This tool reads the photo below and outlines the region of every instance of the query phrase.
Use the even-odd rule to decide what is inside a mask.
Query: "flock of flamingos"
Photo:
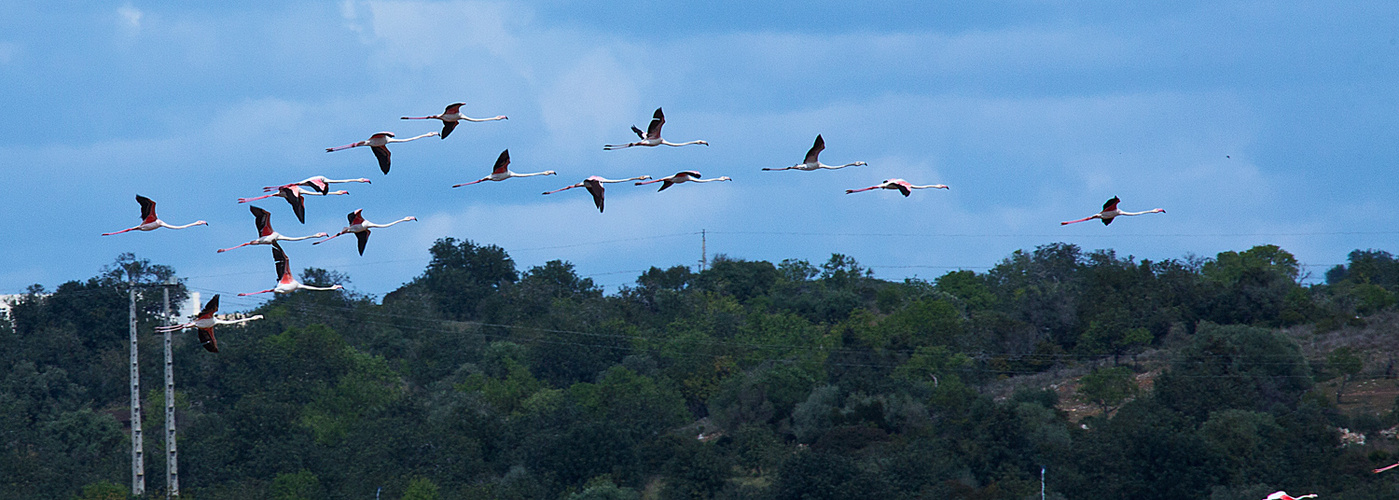
[[[360,208],[346,215],[349,224],[334,235],[324,232],[298,237],[286,237],[272,229],[270,212],[256,206],[249,206],[258,232],[258,238],[230,248],[218,249],[219,253],[249,245],[271,245],[278,281],[274,288],[238,295],[243,296],[265,293],[288,294],[300,289],[313,290],[338,290],[343,286],[319,287],[303,284],[294,278],[288,257],[277,241],[297,241],[318,238],[312,245],[318,245],[348,233],[354,233],[358,241],[358,251],[362,256],[372,229],[389,227],[402,222],[417,221],[416,217],[408,216],[386,224],[367,222]],[[441,120],[442,130],[398,140],[393,132],[377,132],[365,140],[325,149],[331,152],[366,146],[372,151],[383,174],[387,175],[391,168],[391,155],[387,144],[407,142],[434,136],[446,139],[462,121],[475,122],[506,120],[504,115],[487,118],[470,118],[460,112],[465,103],[457,102],[447,106],[441,114],[417,117],[403,116],[403,120]],[[280,197],[287,201],[299,221],[305,224],[305,197],[349,194],[343,190],[330,191],[330,185],[340,183],[370,183],[370,179],[331,179],[318,175],[297,182],[262,188],[266,195],[238,199],[239,204],[272,197]],[[581,187],[590,192],[597,210],[604,211],[604,184],[631,182],[638,186],[661,182],[660,192],[676,184],[732,181],[728,176],[704,179],[698,171],[686,170],[667,177],[656,179],[643,175],[622,179],[609,179],[594,175],[574,184],[542,193],[546,195]],[[200,342],[210,352],[218,352],[213,326],[225,324],[237,324],[263,318],[259,315],[235,320],[217,319],[219,295],[214,295],[192,322],[162,327],[160,331],[176,331],[188,328],[198,328]],[[641,139],[634,142],[604,145],[604,151],[636,147],[709,145],[703,140],[674,143],[661,138],[661,132],[665,119],[662,109],[657,107],[646,132],[633,125],[630,129]],[[171,225],[159,219],[155,211],[155,201],[137,194],[142,222],[138,226],[102,235],[106,236],[133,231],[150,231],[160,228],[179,229],[208,224],[202,220],[183,225]],[[863,160],[834,166],[821,163],[818,156],[826,148],[823,137],[819,134],[801,163],[781,168],[762,168],[763,171],[799,170],[803,171],[830,170],[867,165]],[[509,170],[510,156],[508,148],[499,155],[490,174],[480,179],[451,186],[456,188],[489,181],[503,181],[511,178],[556,175],[553,170],[531,173],[517,173]],[[1118,210],[1119,197],[1113,197],[1103,204],[1102,211],[1080,219],[1060,222],[1064,225],[1098,219],[1106,226],[1119,216],[1132,216],[1166,212],[1160,208],[1139,212]],[[891,178],[873,186],[845,190],[847,194],[882,189],[897,190],[906,198],[916,189],[950,189],[944,184],[915,185],[900,178]],[[1295,500],[1315,497],[1315,494],[1292,497],[1279,490],[1263,500]],[[1379,473],[1399,466],[1395,464],[1372,471]]]

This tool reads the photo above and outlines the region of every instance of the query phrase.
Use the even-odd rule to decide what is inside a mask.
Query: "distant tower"
[[[702,229],[701,233],[702,237],[702,255],[700,261],[700,271],[703,271],[707,269],[707,251],[706,230]]]

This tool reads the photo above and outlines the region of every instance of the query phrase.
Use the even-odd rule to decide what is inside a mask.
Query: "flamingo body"
[[[246,203],[257,200],[273,197],[280,197],[285,199],[292,207],[294,213],[301,223],[305,224],[305,200],[304,196],[311,195],[315,196],[336,195],[349,195],[348,191],[341,190],[322,193],[314,190],[311,191],[303,190],[300,184],[294,184],[277,187],[277,192],[261,196],[250,198],[239,198],[237,203]]]
[[[199,220],[189,224],[177,226],[169,224],[159,219],[155,211],[155,207],[156,203],[152,200],[140,195],[136,195],[136,199],[141,207],[141,224],[127,229],[108,233],[103,233],[102,236],[114,235],[132,231],[151,231],[162,227],[172,229],[182,229],[199,225],[207,225],[207,221]]]
[[[825,148],[824,138],[818,134],[812,146],[808,151],[803,162],[789,167],[777,168],[764,168],[761,170],[768,171],[795,170],[810,171],[825,169],[834,170],[854,166],[864,166],[868,164],[862,161],[858,161],[841,165],[828,165],[824,164],[819,161],[819,155]]]
[[[196,328],[201,345],[209,352],[218,353],[218,345],[213,330],[216,325],[225,325],[240,324],[255,320],[262,319],[262,314],[236,320],[225,320],[215,317],[219,302],[219,295],[216,294],[204,307],[192,322],[154,328],[158,332],[176,331],[188,328]]]
[[[352,182],[367,183],[372,183],[368,178],[350,179],[331,179],[318,175],[294,183],[277,186],[267,186],[263,187],[263,192],[275,192],[284,187],[301,186],[308,187],[323,195],[329,194],[329,185],[336,183],[348,183]]]
[[[1117,207],[1121,200],[1115,196],[1103,204],[1103,210],[1096,214],[1080,219],[1061,222],[1061,226],[1096,219],[1100,219],[1104,225],[1110,225],[1115,218],[1121,216],[1134,216],[1153,213],[1164,213],[1165,209],[1159,208],[1141,212],[1127,212],[1119,210]]]
[[[456,128],[460,121],[482,122],[486,121],[503,120],[509,119],[504,115],[500,115],[495,117],[478,119],[467,117],[460,112],[460,108],[466,103],[458,102],[447,105],[442,114],[419,117],[411,117],[405,116],[400,118],[405,120],[414,119],[437,119],[443,121],[443,127],[440,133],[441,139],[445,139]]]
[[[550,170],[541,172],[520,174],[509,170],[510,158],[508,149],[505,149],[498,157],[492,170],[491,174],[478,180],[470,182],[458,184],[451,186],[455,188],[475,184],[488,181],[502,181],[516,177],[524,177],[539,176],[556,175],[556,171]]]
[[[386,175],[391,167],[391,154],[387,147],[389,143],[408,142],[427,137],[441,135],[436,131],[405,139],[395,139],[394,133],[385,131],[373,134],[369,139],[341,146],[330,148],[326,148],[326,152],[332,152],[357,147],[366,146],[370,147],[377,159],[382,172]]]
[[[312,235],[299,237],[286,237],[275,231],[272,227],[270,221],[271,213],[257,206],[250,206],[250,210],[255,218],[255,225],[258,231],[258,238],[236,246],[224,249],[217,250],[217,253],[221,253],[237,248],[250,245],[266,245],[271,244],[276,241],[297,241],[320,237],[327,237],[328,233],[323,232]]]
[[[847,189],[845,194],[867,191],[877,189],[883,189],[898,190],[904,197],[908,197],[913,189],[949,189],[949,187],[943,184],[925,185],[913,185],[903,179],[894,178],[896,179],[886,179],[878,185],[859,189]]]
[[[320,287],[303,284],[296,280],[292,274],[288,257],[278,243],[274,241],[272,245],[272,253],[278,277],[278,284],[273,288],[255,292],[241,293],[237,296],[248,296],[271,292],[277,294],[288,294],[300,289],[320,291],[340,290],[344,287],[338,284],[328,287]]]
[[[675,147],[698,144],[703,145],[708,145],[707,141],[702,140],[698,140],[681,143],[671,143],[661,138],[661,130],[665,120],[662,108],[657,108],[653,114],[653,118],[648,127],[647,131],[643,133],[640,129],[633,125],[631,128],[633,132],[637,134],[641,140],[636,142],[614,145],[604,145],[604,150],[610,150],[627,148],[637,146],[652,147],[662,145]]]
[[[1313,494],[1308,494],[1296,497],[1289,496],[1285,491],[1279,490],[1262,499],[1265,500],[1298,500],[1310,498],[1315,498],[1319,495]]]
[[[363,255],[372,228],[382,228],[389,227],[402,222],[411,221],[417,221],[416,217],[411,216],[403,218],[387,224],[376,224],[365,220],[362,216],[362,209],[358,209],[346,215],[350,225],[344,228],[335,235],[320,241],[314,242],[313,245],[317,245],[325,242],[347,233],[353,233],[357,236],[359,254]]]

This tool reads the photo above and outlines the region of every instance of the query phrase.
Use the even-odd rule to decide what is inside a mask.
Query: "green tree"
[[[271,491],[273,500],[317,500],[325,497],[323,488],[318,477],[308,469],[302,469],[295,473],[278,473],[272,483]]]
[[[1099,368],[1094,370],[1080,379],[1079,394],[1087,400],[1099,406],[1105,416],[1124,401],[1136,393],[1137,387],[1131,370],[1125,367]]]
[[[1336,403],[1341,405],[1343,394],[1347,385],[1363,368],[1363,361],[1353,348],[1347,347],[1340,347],[1331,351],[1327,357],[1327,366],[1342,376],[1336,392]]]
[[[412,282],[430,294],[438,311],[448,318],[459,320],[474,320],[481,317],[480,307],[482,303],[517,281],[518,277],[514,262],[502,248],[492,245],[480,246],[468,240],[459,241],[450,237],[437,240],[429,250],[432,258],[423,274]]]
[[[419,476],[410,480],[400,500],[438,500],[439,496],[439,488],[433,481],[427,478]]]

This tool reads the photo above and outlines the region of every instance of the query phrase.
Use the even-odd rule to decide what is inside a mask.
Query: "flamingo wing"
[[[258,231],[259,237],[265,237],[270,235],[273,231],[272,227],[270,224],[270,212],[255,206],[250,206],[250,211],[255,217],[255,225]]]
[[[346,215],[350,225],[364,224],[364,219],[362,216],[362,209],[358,209]]]
[[[155,207],[156,203],[153,200],[137,194],[136,199],[141,207],[141,216],[143,223],[151,223],[158,219],[155,212]]]
[[[309,187],[324,195],[328,194],[329,190],[329,185],[325,180],[323,176],[319,178],[312,178],[301,184],[302,185]]]
[[[664,180],[662,185],[658,191],[663,191],[675,184],[675,183],[670,180]]]
[[[602,214],[604,210],[604,198],[605,188],[602,183],[593,181],[585,181],[584,183],[586,188],[592,196],[596,206]]]
[[[381,171],[385,174],[389,173],[390,168],[391,154],[386,146],[371,146],[371,148],[378,161]]]
[[[818,161],[819,154],[824,150],[825,146],[822,136],[818,134],[817,138],[815,140],[813,145],[809,150],[806,155],[804,163],[814,163]]]
[[[444,121],[440,136],[443,140],[458,126],[459,122],[455,121]]]
[[[219,295],[217,294],[207,302],[203,309],[199,312],[198,319],[211,319],[218,310],[219,306]]]
[[[653,118],[648,127],[645,139],[660,139],[662,126],[666,122],[661,108],[657,108],[653,115]]]
[[[506,149],[500,154],[493,167],[492,174],[495,175],[505,174],[508,170],[508,166],[510,163],[510,159],[508,149]]]
[[[1103,207],[1103,211],[1108,211],[1117,210],[1117,206],[1120,201],[1118,197],[1114,196],[1114,197],[1106,201]]]
[[[1105,226],[1110,225],[1115,218],[1116,217],[1100,217],[1100,219],[1103,223]]]
[[[198,337],[201,344],[207,351],[214,353],[219,353],[218,348],[217,341],[214,335],[212,328],[200,328],[198,331]]]
[[[447,105],[443,114],[460,114],[460,108],[466,103],[458,102]]]
[[[631,129],[640,139],[645,139],[645,135],[640,129],[633,125],[632,127],[631,125]]]
[[[290,273],[289,258],[285,253],[278,243],[274,241],[272,251],[276,268],[277,276],[279,280]]]
[[[363,231],[355,233],[358,243],[358,249],[359,255],[363,255],[366,246],[371,232],[368,228]]]
[[[301,223],[305,224],[305,218],[304,197],[300,194],[299,190],[287,187],[281,187],[278,194],[285,199],[293,208],[294,213]]]
[[[907,185],[899,183],[894,184],[896,190],[898,190],[906,197],[910,196],[911,190]]]

